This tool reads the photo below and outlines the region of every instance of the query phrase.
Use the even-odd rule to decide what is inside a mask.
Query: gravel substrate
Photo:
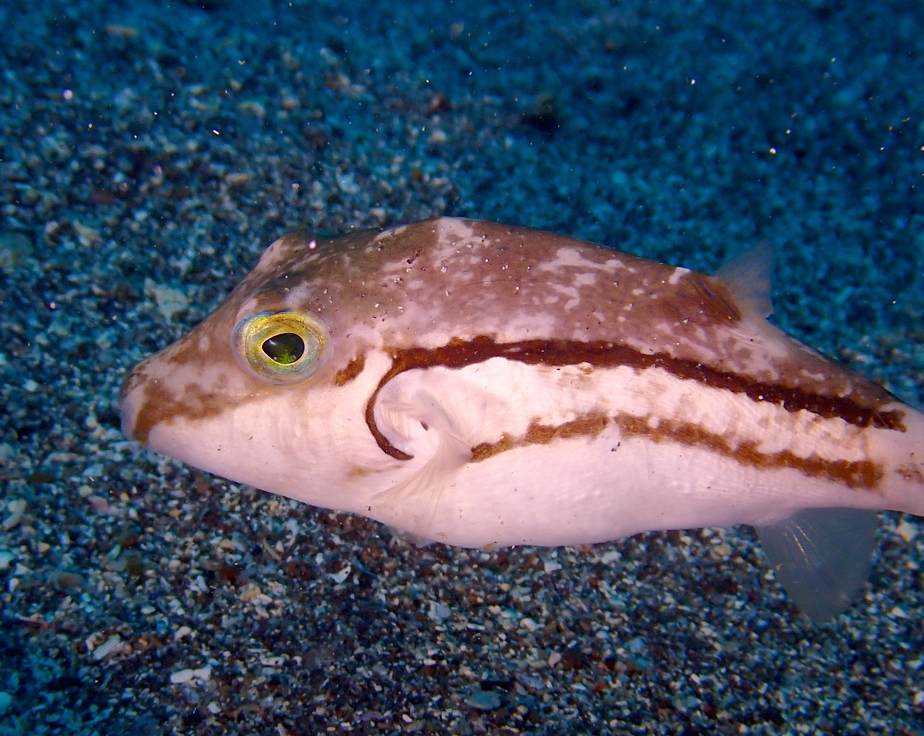
[[[643,734],[924,733],[924,652],[922,646],[924,537],[919,520],[884,513],[881,551],[863,601],[828,625],[813,625],[786,601],[748,528],[649,534],[591,548],[475,550],[411,546],[374,522],[304,506],[209,476],[148,452],[120,435],[116,393],[126,370],[206,316],[279,234],[305,225],[333,233],[448,213],[547,228],[672,263],[711,271],[746,245],[769,240],[777,252],[776,322],[811,345],[838,357],[918,406],[924,389],[924,13],[919,2],[818,0],[794,3],[553,1],[533,3],[383,2],[120,2],[47,0],[0,5],[0,393],[0,734]]]

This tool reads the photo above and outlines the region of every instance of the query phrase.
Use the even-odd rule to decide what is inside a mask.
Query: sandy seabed
[[[333,233],[450,214],[545,228],[708,272],[748,245],[767,240],[777,249],[776,322],[808,344],[837,357],[918,406],[924,381],[921,317],[924,312],[924,17],[918,2],[769,2],[750,7],[731,2],[349,3],[121,3],[55,1],[0,7],[0,393],[0,626],[0,734],[641,734],[924,733],[921,569],[924,541],[917,519],[884,513],[879,554],[864,599],[828,625],[813,625],[786,600],[748,528],[649,534],[591,548],[476,550],[411,546],[374,522],[301,505],[206,475],[148,452],[120,434],[116,392],[127,369],[204,318],[280,233],[306,226]]]

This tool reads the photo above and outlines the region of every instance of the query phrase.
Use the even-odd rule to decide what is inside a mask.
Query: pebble
[[[633,654],[640,655],[647,652],[647,642],[641,637],[636,637],[626,643],[625,648]]]
[[[120,635],[113,635],[100,645],[93,650],[92,655],[96,661],[100,661],[115,654],[125,648]]]
[[[345,582],[350,575],[352,571],[352,566],[348,564],[339,571],[335,573],[330,573],[330,578],[337,584],[341,584]]]
[[[895,531],[905,542],[910,542],[918,535],[919,529],[917,525],[909,522],[909,521],[902,519],[897,525]]]
[[[466,697],[464,701],[466,705],[480,711],[490,711],[499,708],[502,704],[502,700],[499,694],[492,690],[488,691],[482,690],[478,690]]]
[[[187,668],[174,672],[170,675],[170,681],[174,684],[185,684],[197,680],[205,682],[211,679],[211,666],[207,666],[196,669]]]
[[[0,526],[0,529],[5,532],[10,531],[18,526],[21,523],[28,505],[24,499],[14,499],[7,502],[6,506],[9,514]]]
[[[157,284],[152,279],[146,278],[144,285],[145,294],[154,298],[159,313],[169,322],[179,313],[187,309],[189,305],[189,299],[184,293],[174,288]]]
[[[193,669],[186,669],[180,670],[175,672],[170,675],[170,681],[174,684],[183,684],[192,681],[195,676]]]
[[[445,603],[431,600],[429,604],[430,608],[428,615],[429,618],[438,622],[446,620],[452,615],[452,611]]]

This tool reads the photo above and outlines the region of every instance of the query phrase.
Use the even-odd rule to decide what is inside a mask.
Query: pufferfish
[[[877,525],[876,510],[892,509],[924,516],[924,416],[876,385],[791,338],[769,323],[769,249],[748,250],[713,276],[638,258],[616,250],[547,232],[472,220],[441,218],[389,229],[358,232],[329,240],[303,231],[277,239],[222,305],[187,335],[134,368],[120,390],[123,430],[146,447],[221,476],[318,506],[365,515],[420,538],[467,547],[592,544],[653,530],[754,525],[780,581],[803,611],[821,621],[847,608],[868,574]]]

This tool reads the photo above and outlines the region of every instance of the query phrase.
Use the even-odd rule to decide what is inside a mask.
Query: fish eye
[[[235,328],[231,340],[232,351],[240,364],[256,377],[278,383],[292,383],[305,379],[317,369],[325,350],[327,339],[326,331],[319,321],[303,313],[291,311],[258,313],[242,319]]]

